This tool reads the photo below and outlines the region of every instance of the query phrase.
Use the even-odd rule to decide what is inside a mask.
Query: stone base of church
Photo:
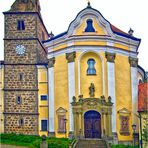
[[[48,135],[50,137],[55,137],[55,132],[49,132]]]
[[[75,132],[71,131],[69,133],[69,138],[72,139],[74,138],[74,133]]]
[[[118,144],[118,134],[115,132],[112,133],[113,137],[113,142],[114,144]]]

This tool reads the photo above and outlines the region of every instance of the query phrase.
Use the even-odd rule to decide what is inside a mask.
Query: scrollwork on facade
[[[117,54],[113,53],[106,52],[105,54],[107,61],[107,62],[111,62],[114,63],[116,55]]]
[[[138,65],[138,58],[129,57],[129,63],[131,67],[137,67]]]
[[[54,57],[50,59],[49,58],[48,64],[48,68],[50,68],[54,67],[55,61],[55,57]]]
[[[76,56],[76,52],[71,52],[73,53],[66,53],[66,58],[68,62],[68,63],[76,61],[75,60]]]

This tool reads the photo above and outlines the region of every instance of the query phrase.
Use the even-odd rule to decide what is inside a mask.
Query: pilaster
[[[132,98],[132,124],[136,124],[137,129],[138,131],[138,119],[136,115],[137,114],[138,106],[138,83],[137,72],[138,60],[137,58],[129,57],[129,62],[131,69],[130,67],[131,71],[131,82]]]
[[[49,58],[48,65],[48,99],[49,97],[48,101],[49,115],[48,122],[49,120],[48,124],[49,123],[48,129],[50,138],[51,137],[54,137],[55,135],[54,119],[54,109],[55,111],[54,106],[54,70],[55,58],[51,58],[50,60]]]
[[[66,53],[66,57],[68,64],[68,90],[69,106],[69,129],[70,135],[72,135],[71,133],[75,132],[74,131],[74,123],[73,118],[72,107],[71,103],[73,102],[72,98],[73,98],[74,95],[75,97],[75,65],[74,60],[75,62],[76,53],[74,52],[70,53]]]
[[[109,95],[112,99],[113,106],[112,109],[112,132],[115,133],[116,133],[116,97],[115,92],[116,94],[115,89],[115,63],[114,65],[116,55],[113,53],[106,52],[105,55],[106,55],[107,63],[107,70],[108,86],[108,97]]]

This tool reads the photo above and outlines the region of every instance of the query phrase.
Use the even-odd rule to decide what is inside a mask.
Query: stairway
[[[81,139],[79,140],[78,141],[78,142],[75,147],[76,148],[107,148],[107,146],[104,140],[98,139]]]

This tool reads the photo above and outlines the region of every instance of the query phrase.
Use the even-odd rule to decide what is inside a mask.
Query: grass
[[[0,143],[5,144],[12,145],[21,146],[25,146],[31,148],[39,148],[40,146],[40,142],[41,144],[42,138],[39,136],[32,136],[28,135],[14,134],[0,134],[0,139],[1,139]],[[48,148],[68,148],[72,141],[67,138],[48,138],[47,136],[46,140],[48,143]]]

